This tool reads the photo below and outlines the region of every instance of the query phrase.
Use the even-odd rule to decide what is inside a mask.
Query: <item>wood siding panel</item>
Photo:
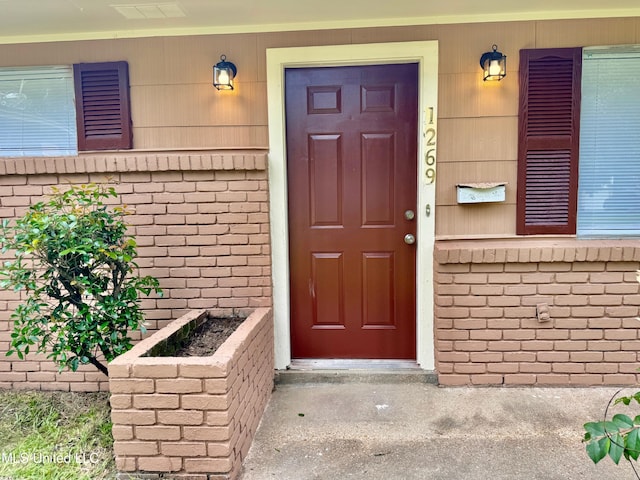
[[[354,29],[352,35],[352,44],[359,44],[389,42],[422,41],[427,40],[437,40],[442,30],[442,26],[432,25],[421,25],[419,26],[378,27]]]
[[[266,81],[266,49],[271,48],[297,47],[327,45],[342,45],[352,43],[352,30],[346,29],[336,30],[302,31],[292,32],[270,32],[257,35],[257,50],[259,53],[256,62],[256,68],[258,76],[257,81]]]
[[[95,40],[91,41],[42,43],[7,45],[1,45],[0,65],[7,66],[50,65],[69,64],[87,62],[100,62],[128,60],[139,58],[133,55],[135,47],[145,40],[150,41],[155,39],[121,39],[119,40]]]
[[[444,74],[439,76],[439,118],[459,118],[505,116],[518,116],[518,80],[517,75],[509,75],[499,82],[483,82],[478,62],[478,73]]]
[[[266,78],[266,48],[430,40],[439,41],[439,75],[438,204],[451,201],[443,192],[453,193],[460,168],[446,168],[445,163],[487,162],[486,167],[473,167],[465,172],[465,181],[488,180],[496,161],[516,159],[517,136],[514,131],[518,113],[518,51],[522,48],[532,48],[640,43],[640,18],[564,20],[335,29],[329,30],[139,38],[7,45],[0,45],[0,66],[38,65],[109,61],[127,61],[129,65],[135,149],[229,149],[268,148]],[[437,235],[478,236],[490,230],[482,216],[467,222],[467,207],[452,205],[450,210],[437,211]],[[478,59],[494,43],[508,56],[508,75],[503,81],[490,84],[482,81]],[[238,66],[237,89],[229,94],[217,93],[211,85],[211,69],[223,53]],[[516,220],[514,216],[498,214],[496,233],[511,232]],[[494,205],[489,211],[511,212],[503,206]],[[516,186],[508,185],[508,198]]]
[[[266,83],[249,82],[240,84],[233,92],[219,92],[210,84],[186,84],[137,86],[132,89],[132,107],[137,127],[208,126],[263,126],[267,124],[267,110],[263,99],[266,95]]]
[[[640,25],[640,18],[614,18],[612,19],[590,19],[567,21],[558,20],[539,22],[537,26],[535,48],[546,48],[581,47],[599,45],[611,45],[635,43],[640,41],[637,35],[637,30]]]
[[[145,150],[152,149],[163,149],[179,150],[193,144],[193,149],[268,149],[268,131],[266,126],[225,126],[193,127],[185,126],[138,128],[134,127],[134,138],[136,148]]]
[[[220,55],[225,54],[228,60],[234,63],[238,68],[238,83],[256,81],[258,77],[256,36],[252,34],[240,35],[230,35],[174,37],[159,39],[152,43],[141,43],[136,50],[136,55],[139,59],[140,70],[136,72],[136,82],[143,85],[166,84],[190,84],[195,83],[212,84],[212,66],[220,61]]]
[[[202,36],[194,38],[194,43],[188,42],[182,37],[169,43],[167,49],[171,59],[181,55],[185,58],[177,65],[190,71],[198,71],[199,78],[203,77],[205,82],[211,84],[212,80],[212,66],[220,61],[220,55],[225,54],[228,60],[232,62],[238,67],[237,80],[238,86],[243,82],[253,82],[258,80],[259,76],[258,57],[264,56],[263,52],[257,50],[256,35],[252,34],[243,35],[222,35],[214,37]],[[183,54],[188,51],[193,52],[188,55]]]
[[[507,55],[507,77],[499,83],[501,88],[505,80],[516,76],[518,68],[517,56],[520,49],[534,47],[536,23],[531,21],[529,22],[505,22],[442,26],[437,38],[440,42],[439,61],[439,74],[464,73],[470,73],[479,78],[482,84],[482,73],[479,63],[480,56],[485,52],[490,51],[493,44],[497,45],[499,51]]]
[[[438,162],[439,166],[445,162],[467,162],[505,160],[515,160],[517,156],[517,145],[518,123],[517,117],[508,116],[504,117],[458,118],[439,119]]]
[[[436,239],[452,237],[468,237],[473,238],[515,236],[515,226],[516,204],[474,204],[473,205],[439,206],[436,217]]]

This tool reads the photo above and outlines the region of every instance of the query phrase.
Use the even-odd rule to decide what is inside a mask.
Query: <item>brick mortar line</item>
[[[205,152],[128,152],[119,152],[90,154],[68,157],[52,157],[42,158],[24,157],[8,158],[0,164],[0,176],[20,175],[51,174],[107,173],[182,171],[222,170],[231,171],[262,171],[267,169],[267,152],[227,152],[223,153]]]
[[[434,256],[438,264],[477,264],[488,263],[493,264],[516,263],[542,263],[607,262],[629,262],[640,261],[640,248],[637,241],[628,241],[608,242],[600,240],[574,240],[565,242],[561,245],[554,245],[542,238],[537,245],[517,246],[507,246],[503,243],[498,243],[486,245],[470,242],[464,246],[441,244],[436,243]]]

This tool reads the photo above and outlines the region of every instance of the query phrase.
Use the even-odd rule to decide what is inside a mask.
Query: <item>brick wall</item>
[[[157,276],[164,291],[164,297],[143,299],[149,331],[153,332],[191,309],[205,308],[219,315],[247,313],[257,307],[270,305],[271,299],[267,174],[265,153],[245,152],[221,153],[210,152],[168,153],[111,154],[107,156],[85,155],[79,157],[43,159],[17,158],[0,162],[0,218],[14,218],[21,215],[29,205],[42,199],[52,185],[115,181],[120,200],[136,212],[127,219],[139,245],[137,262],[143,275]],[[29,355],[25,361],[14,356],[6,357],[12,326],[9,316],[21,298],[12,292],[0,291],[0,388],[47,389],[79,391],[107,390],[108,379],[91,366],[84,366],[76,373],[66,372],[58,373],[57,367],[43,355]]]
[[[145,353],[186,324],[206,314],[206,312],[190,312],[174,322],[168,328],[145,340],[110,364],[110,382],[114,444],[117,466],[122,478],[130,478],[129,473],[136,472],[135,478],[168,478],[162,473],[171,473],[170,478],[196,480],[233,479],[237,477],[273,388],[273,317],[270,309],[263,308],[255,311],[218,350],[212,357],[143,357]]]
[[[439,242],[436,246],[436,302],[435,313],[436,359],[440,383],[447,385],[487,384],[526,385],[618,385],[637,384],[640,346],[639,322],[640,291],[636,276],[640,265],[640,247],[630,242],[580,241],[555,242],[549,241],[530,242],[523,240],[516,242]]]

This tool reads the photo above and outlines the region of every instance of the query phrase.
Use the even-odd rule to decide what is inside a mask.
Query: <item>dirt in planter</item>
[[[192,332],[186,342],[173,356],[180,357],[203,356],[211,356],[237,328],[246,318],[240,317],[209,317],[202,325]]]

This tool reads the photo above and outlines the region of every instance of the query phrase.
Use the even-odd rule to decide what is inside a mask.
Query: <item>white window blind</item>
[[[640,47],[615,47],[606,49],[585,49],[583,55],[578,202],[577,231],[580,236],[609,236],[640,235]]]
[[[46,67],[0,68],[0,156],[44,156],[77,155],[76,119],[75,114],[73,75],[71,66],[52,66]]]

